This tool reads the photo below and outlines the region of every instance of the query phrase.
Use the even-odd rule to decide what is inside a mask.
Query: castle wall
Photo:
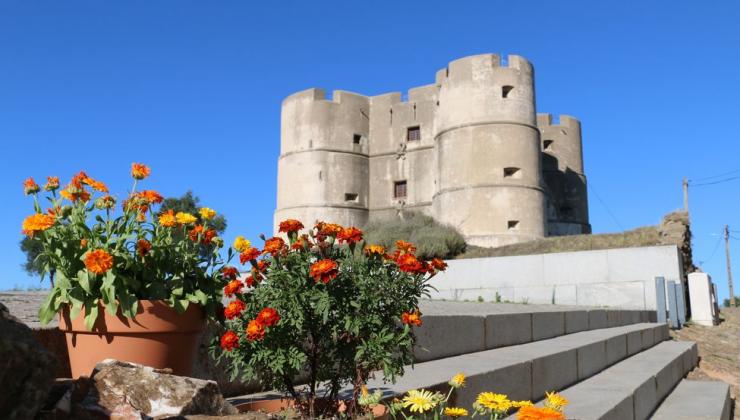
[[[437,159],[438,188],[434,201],[434,215],[439,221],[457,227],[470,243],[481,246],[498,246],[545,237],[545,222],[544,218],[545,198],[541,180],[539,131],[535,125],[535,110],[533,72],[530,63],[518,56],[509,56],[509,66],[502,66],[498,55],[478,55],[451,62],[441,81],[435,132]]]
[[[580,122],[571,116],[561,115],[558,124],[553,124],[552,114],[537,114],[538,126],[541,132],[542,144],[543,178],[548,193],[547,202],[548,236],[556,236],[591,233],[591,228],[589,223],[586,178],[583,167],[581,128]]]

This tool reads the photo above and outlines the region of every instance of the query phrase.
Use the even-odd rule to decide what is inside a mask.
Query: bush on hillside
[[[404,213],[403,219],[380,220],[371,222],[364,228],[366,243],[382,245],[391,252],[399,239],[414,243],[417,248],[417,255],[423,259],[440,258],[447,259],[455,257],[465,251],[466,245],[464,238],[455,228],[438,223],[431,217],[418,213]]]

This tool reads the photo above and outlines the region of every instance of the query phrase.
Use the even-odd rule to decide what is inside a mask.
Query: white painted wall
[[[497,292],[502,301],[523,302],[527,303],[596,306],[656,310],[654,277],[661,276],[667,281],[680,281],[682,274],[681,257],[675,245],[544,254],[537,255],[450,260],[448,270],[434,277],[430,283],[439,290],[432,293],[432,299],[463,300],[475,300],[481,297],[486,301],[495,301]]]

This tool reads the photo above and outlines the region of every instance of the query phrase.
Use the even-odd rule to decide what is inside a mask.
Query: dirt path
[[[678,331],[672,331],[671,335],[678,340],[693,341],[698,342],[700,361],[699,367],[689,374],[689,378],[693,379],[716,380],[723,381],[731,385],[731,392],[735,402],[735,419],[740,419],[740,405],[739,401],[740,393],[740,308],[723,308],[721,314],[723,321],[718,327],[706,327],[695,325],[689,325]]]

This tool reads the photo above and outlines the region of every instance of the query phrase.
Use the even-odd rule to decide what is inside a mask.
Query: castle
[[[370,97],[344,91],[334,91],[332,99],[327,99],[323,90],[314,88],[293,94],[283,101],[281,123],[281,152],[278,163],[278,185],[275,230],[279,221],[294,217],[309,227],[317,220],[357,226],[378,218],[397,217],[405,211],[419,211],[457,228],[471,245],[493,247],[551,236],[590,233],[586,183],[583,167],[580,121],[562,114],[556,122],[550,114],[536,114],[533,65],[522,57],[510,54],[504,63],[499,55],[485,54],[457,59],[436,73],[436,83],[410,89],[406,100],[397,92]]]

